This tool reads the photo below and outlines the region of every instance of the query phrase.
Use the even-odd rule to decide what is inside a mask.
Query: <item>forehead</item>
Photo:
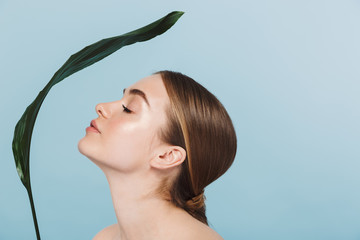
[[[160,74],[154,74],[139,80],[130,86],[129,89],[138,89],[144,92],[150,104],[151,108],[153,108],[160,105],[166,105],[169,101],[168,95]]]

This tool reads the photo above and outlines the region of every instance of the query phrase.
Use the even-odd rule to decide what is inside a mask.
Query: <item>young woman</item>
[[[117,223],[105,228],[96,235],[93,239],[142,240],[178,240],[222,239],[220,235],[209,227],[205,213],[204,192],[205,187],[225,173],[235,158],[237,143],[236,136],[232,122],[225,109],[215,96],[194,80],[180,73],[168,71],[160,71],[137,82],[124,90],[124,97],[117,101],[98,104],[95,109],[99,117],[91,122],[91,126],[86,129],[86,135],[78,143],[79,151],[91,160],[104,172],[109,184],[113,203],[117,219]]]

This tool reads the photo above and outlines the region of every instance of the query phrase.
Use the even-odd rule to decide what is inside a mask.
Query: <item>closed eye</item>
[[[133,112],[122,104],[124,110],[122,111],[129,113]]]

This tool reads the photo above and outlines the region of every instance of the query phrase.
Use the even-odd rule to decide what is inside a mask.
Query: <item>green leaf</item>
[[[12,144],[13,153],[18,174],[23,184],[28,191],[30,198],[31,192],[30,180],[29,161],[30,147],[32,134],[36,118],[43,101],[50,90],[53,86],[72,74],[85,68],[97,62],[118,50],[124,46],[135,43],[149,40],[165,32],[175,24],[178,19],[182,16],[184,12],[174,11],[162,18],[146,26],[131,32],[122,35],[101,40],[84,48],[70,57],[64,64],[54,75],[49,82],[30,105],[26,109],[22,116],[16,125],[14,132],[14,136]]]
[[[30,182],[29,169],[29,157],[31,138],[35,121],[41,105],[52,86],[53,86],[72,74],[85,68],[97,62],[118,50],[124,46],[143,41],[149,40],[163,33],[173,26],[183,13],[184,12],[172,12],[166,16],[146,26],[131,32],[122,35],[101,40],[84,48],[70,57],[65,63],[54,75],[50,81],[38,95],[34,101],[28,106],[15,128],[12,145],[17,171],[21,180],[25,187],[29,186]]]

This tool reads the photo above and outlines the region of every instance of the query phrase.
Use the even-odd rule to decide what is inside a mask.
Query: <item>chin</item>
[[[85,155],[83,150],[83,146],[84,138],[80,139],[78,142],[78,146],[77,144],[78,149],[81,154]]]
[[[99,145],[97,144],[95,145],[89,141],[88,141],[86,137],[82,137],[84,138],[80,139],[77,146],[80,153],[86,157],[94,163],[99,167],[101,166],[101,161],[98,160],[102,158],[98,156],[99,154],[98,149]]]
[[[90,160],[92,156],[93,156],[95,152],[94,151],[96,150],[95,147],[91,146],[92,144],[85,138],[87,137],[82,137],[84,138],[80,139],[77,146],[78,146],[78,149],[81,154],[89,158]]]

